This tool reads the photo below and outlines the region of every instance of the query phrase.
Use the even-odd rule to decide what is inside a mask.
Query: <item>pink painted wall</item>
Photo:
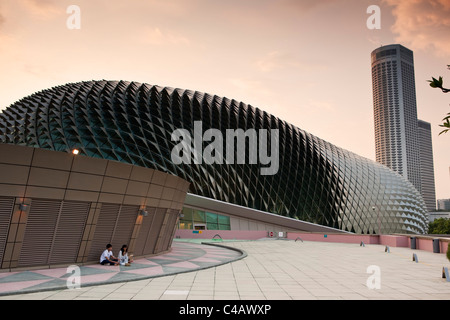
[[[409,237],[404,236],[386,235],[381,235],[380,238],[380,244],[392,247],[410,247]]]
[[[231,230],[203,230],[198,234],[193,233],[193,230],[176,230],[175,237],[186,239],[206,239],[210,240],[218,233],[222,239],[230,240],[234,239],[239,240],[256,240],[267,237],[268,233],[267,231],[247,231],[239,230],[235,231]]]
[[[411,236],[405,235],[368,235],[346,234],[329,234],[317,233],[307,233],[287,232],[287,239],[294,240],[300,238],[304,241],[315,241],[341,243],[351,243],[360,244],[362,240],[366,244],[378,244],[393,247],[411,247]],[[175,237],[185,239],[198,239],[211,240],[217,233],[225,240],[256,240],[268,237],[268,231],[222,230],[204,230],[197,234],[193,233],[193,230],[176,230]],[[420,236],[416,236],[416,249],[433,252],[433,238],[423,238]],[[443,254],[447,253],[448,240],[440,239],[440,253]]]
[[[427,239],[417,238],[416,241],[416,249],[428,251],[433,252],[433,243],[432,239]]]
[[[416,238],[416,249],[418,250],[422,250],[426,251],[433,252],[433,238],[421,238],[420,236]],[[445,239],[440,239],[439,243],[440,251],[441,254],[446,254],[449,243],[449,240],[444,238]],[[411,244],[411,240],[409,236],[407,239],[408,243],[409,248]]]
[[[378,244],[378,236],[367,235],[337,234],[326,234],[325,238],[325,234],[307,233],[296,233],[288,232],[287,238],[291,240],[295,240],[299,237],[304,241],[316,241],[325,242],[348,243],[361,243],[361,241],[367,244]]]
[[[440,252],[444,254],[446,254],[448,249],[449,243],[450,242],[446,242],[440,241]]]

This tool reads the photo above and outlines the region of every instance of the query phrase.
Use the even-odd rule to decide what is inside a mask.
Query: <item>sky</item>
[[[340,147],[375,161],[375,143],[370,52],[383,45],[399,43],[414,51],[418,117],[431,123],[432,128],[437,199],[450,198],[450,134],[439,136],[441,121],[449,111],[450,95],[431,88],[427,82],[432,77],[444,76],[444,83],[450,88],[450,72],[446,67],[450,62],[450,0],[226,0],[0,0],[0,110],[35,92],[66,83],[93,80],[124,80],[199,91],[238,100],[259,108]],[[369,29],[366,22],[374,13],[366,11],[371,4],[380,7],[380,29]],[[73,11],[66,11],[71,4],[80,8],[79,29],[69,28],[67,22],[73,22]]]

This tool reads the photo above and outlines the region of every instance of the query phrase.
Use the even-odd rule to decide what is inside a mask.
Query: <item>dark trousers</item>
[[[101,265],[105,265],[109,264],[110,265],[115,265],[113,264],[117,263],[117,260],[113,260],[109,261],[107,260],[103,260],[101,263]]]

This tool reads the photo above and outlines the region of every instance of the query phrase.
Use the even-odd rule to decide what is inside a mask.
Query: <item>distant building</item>
[[[373,93],[376,149],[376,161],[388,167],[406,178],[421,192],[420,156],[419,149],[418,126],[413,52],[401,45],[396,44],[380,47],[371,53],[372,67]]]
[[[419,142],[420,164],[421,186],[421,192],[426,205],[429,212],[436,210],[436,203],[435,182],[434,171],[433,150],[432,143],[431,124],[422,120],[418,120],[418,134]]]
[[[438,210],[450,211],[450,199],[439,199],[438,201],[437,199]]]
[[[450,219],[450,212],[428,212],[429,222],[433,222],[434,220],[442,218],[449,219]]]
[[[380,47],[372,52],[372,70],[375,136],[376,141],[376,161],[388,167],[408,179],[421,194],[429,212],[436,211],[436,203],[434,169],[431,127],[430,123],[417,119],[417,110],[413,52],[401,45],[396,44]]]

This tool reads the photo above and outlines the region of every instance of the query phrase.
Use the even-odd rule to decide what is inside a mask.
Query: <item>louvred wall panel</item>
[[[9,228],[12,214],[14,205],[14,198],[0,198],[0,266],[2,265],[4,252],[8,235]]]

